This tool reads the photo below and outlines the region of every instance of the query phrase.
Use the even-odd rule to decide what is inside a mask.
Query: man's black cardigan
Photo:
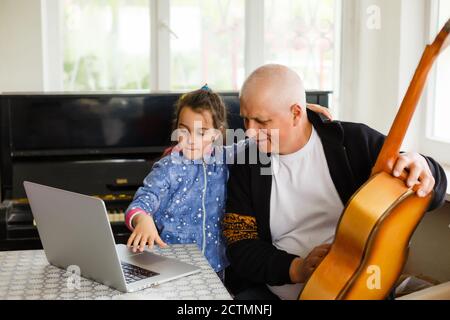
[[[271,165],[262,165],[258,160],[258,164],[236,164],[230,166],[230,175],[228,183],[226,214],[223,220],[224,235],[228,243],[227,255],[231,263],[231,269],[241,277],[254,283],[263,283],[271,285],[282,285],[290,283],[289,269],[291,262],[296,256],[276,248],[272,243],[270,228],[270,200],[272,175],[260,175],[260,169]],[[369,179],[371,172],[385,139],[385,136],[363,124],[336,121],[332,122],[324,120],[315,113],[308,109],[308,117],[321,139],[332,180],[344,205],[357,190]],[[435,179],[434,196],[430,205],[429,211],[441,206],[444,202],[447,182],[444,171],[436,161],[430,158],[426,158]],[[245,160],[249,160],[248,149]]]

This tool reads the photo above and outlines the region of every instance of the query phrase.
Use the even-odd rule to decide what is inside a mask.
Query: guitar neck
[[[382,172],[391,173],[392,170],[388,164],[394,165],[398,157],[400,150],[402,144],[408,128],[426,83],[429,72],[442,49],[444,43],[448,42],[448,35],[449,31],[446,28],[450,26],[448,22],[445,28],[441,31],[432,45],[428,45],[425,50],[412,80],[391,128],[378,157],[375,165],[372,171],[372,175]]]

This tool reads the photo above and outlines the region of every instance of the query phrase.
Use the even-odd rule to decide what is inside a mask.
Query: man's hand
[[[393,176],[398,177],[402,174],[403,170],[408,169],[407,179],[405,182],[408,187],[412,187],[417,184],[420,184],[420,186],[417,190],[417,195],[420,197],[424,197],[428,195],[433,189],[435,184],[435,180],[433,176],[429,167],[428,163],[424,157],[417,153],[404,153],[399,156],[394,167],[391,163],[389,168],[393,168],[392,172]]]
[[[322,261],[328,253],[330,248],[331,248],[331,244],[323,244],[313,249],[306,258],[296,258],[292,261],[289,272],[292,283],[305,283],[309,278],[316,268]]]

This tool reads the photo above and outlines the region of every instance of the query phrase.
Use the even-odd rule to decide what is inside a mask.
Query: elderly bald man
[[[255,164],[248,163],[231,165],[226,213],[223,221],[224,235],[228,243],[227,253],[232,267],[227,274],[229,285],[235,278],[240,287],[231,287],[238,299],[296,299],[303,285],[328,251],[340,216],[348,200],[367,180],[385,139],[382,134],[362,124],[324,120],[312,111],[306,109],[305,92],[301,78],[292,70],[282,65],[265,65],[252,73],[244,83],[240,95],[241,115],[244,119],[246,129],[256,138],[259,155],[270,154],[270,164],[259,161]],[[419,196],[424,196],[434,190],[434,196],[429,211],[443,205],[446,188],[446,178],[443,170],[435,160],[413,153],[403,153],[392,167],[395,177],[406,168],[409,174],[406,184],[411,186],[420,182]],[[271,166],[278,169],[270,175],[262,175],[263,169]],[[252,158],[247,153],[245,160]]]

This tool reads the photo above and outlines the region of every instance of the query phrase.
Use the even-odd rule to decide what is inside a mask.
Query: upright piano
[[[53,93],[0,94],[0,250],[42,249],[42,247],[23,186],[25,180],[101,198],[105,202],[116,243],[126,243],[130,233],[124,223],[124,212],[132,200],[135,192],[151,169],[153,163],[161,157],[162,153],[171,143],[172,122],[175,103],[181,93]],[[237,92],[226,92],[221,94],[228,109],[230,129],[243,128],[243,122],[239,115],[239,101]],[[329,92],[319,92],[307,92],[307,102],[328,106]]]

